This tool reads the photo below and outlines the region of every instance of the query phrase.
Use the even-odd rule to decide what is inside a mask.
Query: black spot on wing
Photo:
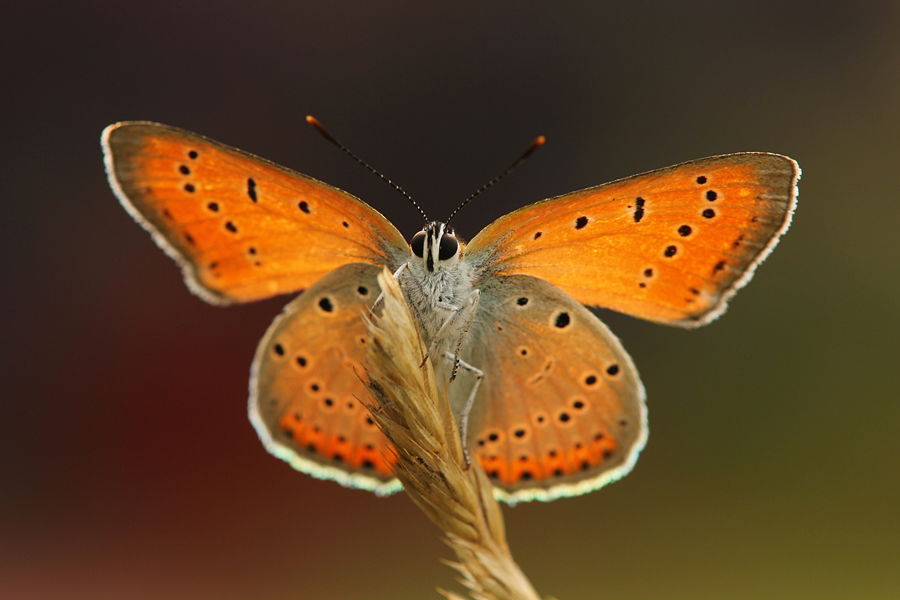
[[[324,297],[319,300],[318,304],[320,309],[325,312],[332,313],[334,309],[334,305],[331,300],[331,299],[327,297]]]
[[[641,197],[637,197],[635,201],[636,207],[633,214],[633,218],[636,223],[640,222],[644,215],[644,208],[645,200]]]

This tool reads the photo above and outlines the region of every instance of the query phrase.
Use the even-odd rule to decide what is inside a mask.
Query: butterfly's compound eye
[[[426,233],[424,231],[420,231],[414,235],[410,243],[413,254],[421,259],[424,255],[424,246],[426,237]]]
[[[439,245],[438,260],[448,260],[454,256],[459,248],[459,244],[456,238],[451,234],[446,234],[441,237]]]

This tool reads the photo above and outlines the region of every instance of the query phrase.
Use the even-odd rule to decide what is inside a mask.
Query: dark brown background
[[[256,342],[286,299],[227,309],[209,307],[186,291],[176,268],[117,204],[106,184],[99,148],[99,130],[117,119],[152,119],[184,127],[270,158],[360,195],[411,235],[419,219],[402,198],[341,155],[306,126],[302,115],[313,112],[356,151],[403,185],[438,217],[509,162],[538,133],[551,141],[529,164],[462,214],[457,226],[466,238],[494,218],[527,202],[691,158],[744,150],[771,150],[795,157],[804,169],[799,210],[791,232],[722,319],[694,333],[604,314],[633,355],[648,387],[652,436],[633,474],[597,494],[506,510],[513,551],[540,591],[563,599],[892,598],[899,597],[897,309],[897,183],[900,88],[897,2],[588,3],[526,9],[525,3],[317,2],[255,0],[251,2],[51,2],[4,8],[2,48],[5,340],[0,512],[0,597],[154,599],[428,598],[452,581],[436,531],[401,494],[386,500],[300,475],[264,452],[244,414],[248,369]]]

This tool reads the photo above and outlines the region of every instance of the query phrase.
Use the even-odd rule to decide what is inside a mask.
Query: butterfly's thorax
[[[438,333],[445,322],[466,305],[473,291],[471,267],[463,260],[456,261],[452,264],[436,266],[434,271],[429,272],[420,261],[413,259],[399,277],[400,284],[421,326],[423,335],[427,344],[431,344],[438,338]],[[445,329],[439,336],[445,342],[439,345],[446,348],[455,341],[454,332]]]

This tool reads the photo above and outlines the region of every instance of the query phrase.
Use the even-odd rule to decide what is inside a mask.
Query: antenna
[[[467,204],[476,197],[497,183],[510,173],[530,156],[530,155],[547,142],[545,136],[541,135],[535,138],[523,154],[504,171],[490,180],[472,193],[454,209],[448,218],[446,223],[448,226],[453,217]]]
[[[415,200],[400,186],[382,174],[360,158],[333,137],[317,119],[311,115],[306,115],[306,121],[322,135],[327,140],[339,148],[357,162],[401,193],[405,197],[409,200],[422,216],[427,223],[429,220],[425,212]]]

